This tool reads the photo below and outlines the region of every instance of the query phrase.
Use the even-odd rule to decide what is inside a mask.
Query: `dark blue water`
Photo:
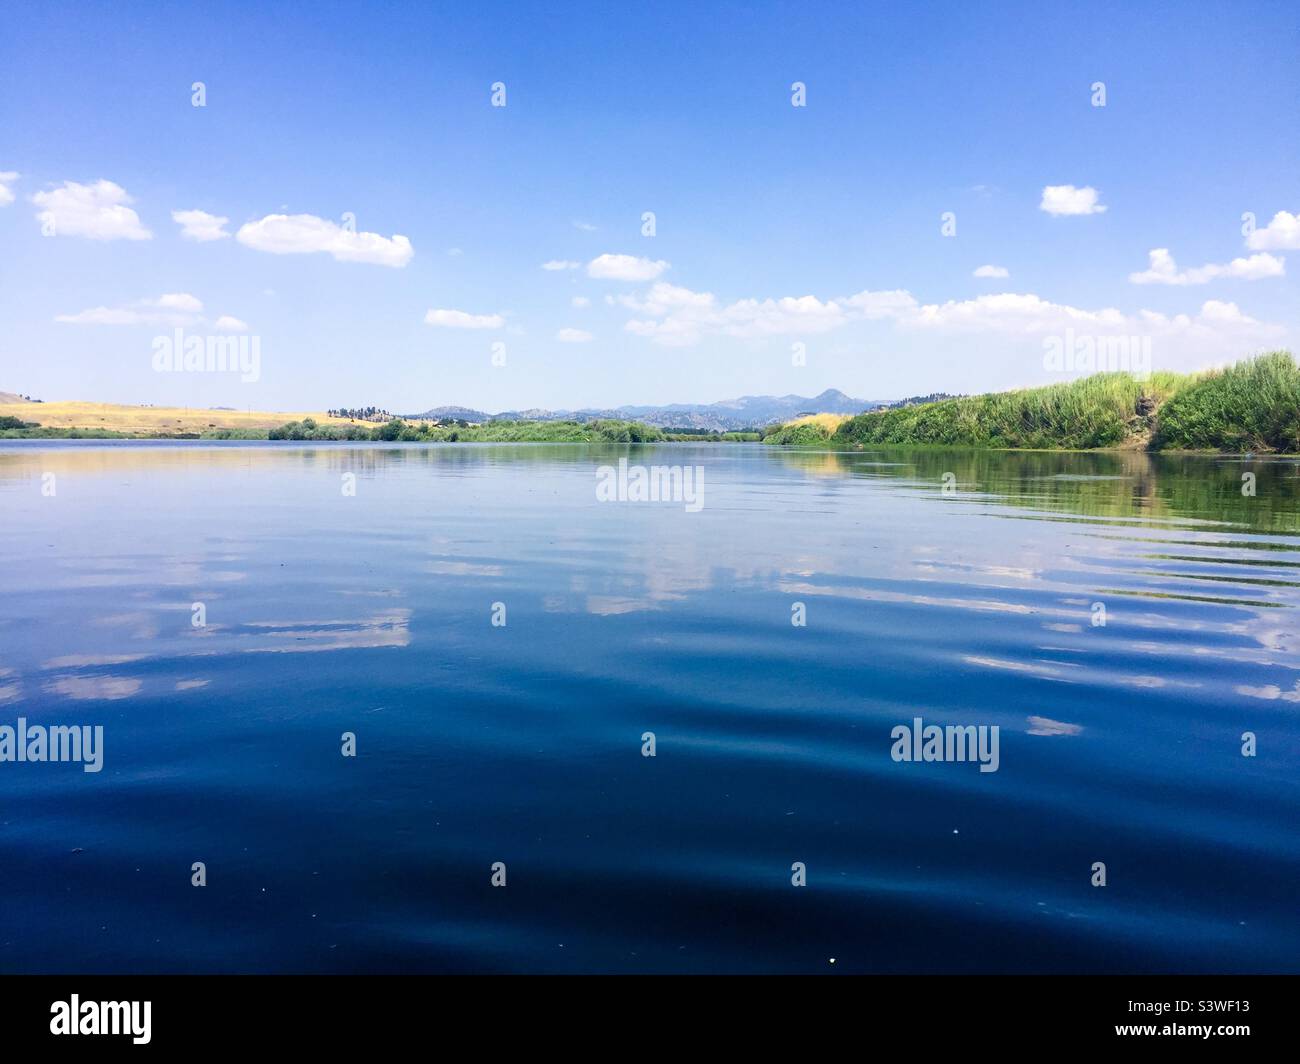
[[[0,763],[0,971],[128,972],[585,971],[1300,971],[1300,673],[1300,466],[1282,461],[954,452],[829,455],[734,444],[668,447],[114,444],[9,444],[0,449],[0,722],[103,725],[103,765]],[[1000,727],[1000,766],[893,761],[891,728],[914,720]],[[597,501],[596,466],[628,461],[704,467],[703,504]],[[356,733],[357,757],[341,756],[342,733]],[[1255,497],[1241,495],[1241,472],[1257,474]],[[506,863],[507,886],[491,886],[493,862]],[[642,733],[656,734],[656,757],[642,757]],[[1243,757],[1243,732],[1256,735],[1257,756]],[[805,864],[807,886],[791,885],[793,863]]]

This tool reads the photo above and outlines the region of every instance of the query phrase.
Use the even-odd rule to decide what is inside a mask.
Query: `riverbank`
[[[493,421],[475,424],[462,421],[408,421],[399,418],[377,423],[325,416],[304,415],[285,421],[286,415],[209,411],[172,418],[179,411],[129,407],[113,408],[98,404],[26,404],[21,407],[21,417],[0,406],[0,439],[103,439],[403,442],[452,443],[458,442],[637,443],[686,442],[759,442],[758,432],[667,431],[639,422],[608,419],[585,421]],[[55,424],[45,424],[47,407],[59,410]],[[67,410],[68,406],[108,411],[93,415]],[[101,424],[76,424],[97,416]]]
[[[972,396],[861,414],[834,424],[811,417],[778,426],[764,434],[765,444],[860,449],[870,445],[953,446],[999,449],[1129,449],[1275,453],[1300,453],[1300,370],[1289,352],[1281,351],[1255,357],[1222,370],[1193,374],[1155,373],[1141,379],[1129,373],[1106,373],[1045,387]]]
[[[0,403],[0,438],[199,438],[204,432],[221,431],[262,433],[261,439],[271,429],[289,422],[310,418],[318,424],[340,427],[367,423],[330,416],[326,413],[261,411],[115,404],[79,401],[37,402]]]

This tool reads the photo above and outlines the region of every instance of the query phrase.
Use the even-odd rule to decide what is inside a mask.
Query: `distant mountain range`
[[[835,389],[829,389],[816,396],[744,396],[737,399],[709,404],[673,404],[665,406],[626,405],[610,409],[547,410],[533,409],[492,413],[456,406],[435,407],[418,414],[403,415],[409,419],[460,419],[472,422],[495,420],[570,420],[585,421],[604,418],[635,420],[665,429],[697,429],[713,431],[732,431],[786,421],[803,414],[816,413],[854,414],[887,405],[889,401],[854,399]]]

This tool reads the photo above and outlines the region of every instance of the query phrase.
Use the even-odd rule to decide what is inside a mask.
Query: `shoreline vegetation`
[[[1050,386],[956,398],[849,416],[813,415],[767,429],[762,439],[765,444],[856,451],[871,446],[932,446],[995,449],[1071,450],[1126,449],[1160,451],[1214,451],[1228,453],[1300,453],[1300,369],[1289,352],[1275,351],[1217,370],[1193,374],[1158,372],[1141,378],[1125,372],[1102,373]]]
[[[1141,377],[1122,372],[1103,373],[1050,386],[943,399],[873,410],[855,415],[820,413],[746,432],[664,429],[632,420],[606,419],[553,421],[368,418],[345,417],[358,411],[338,410],[318,415],[122,406],[88,403],[11,403],[0,407],[0,439],[117,439],[417,442],[421,443],[498,442],[594,443],[755,442],[779,446],[850,451],[881,446],[959,447],[976,449],[1206,451],[1230,453],[1300,453],[1300,370],[1289,351],[1276,351],[1218,370],[1192,374],[1161,372]]]
[[[352,440],[386,442],[509,442],[649,443],[668,442],[757,442],[762,438],[759,432],[727,432],[667,430],[634,421],[611,419],[595,419],[588,421],[530,421],[498,420],[474,424],[464,421],[408,421],[398,418],[370,427],[362,425],[344,427],[322,426],[310,418],[273,429],[263,436],[233,435],[221,430],[202,436],[206,439],[266,438],[272,440]]]
[[[357,442],[540,442],[569,443],[760,442],[761,432],[716,432],[705,430],[664,430],[640,422],[608,419],[585,421],[526,421],[504,420],[475,424],[463,421],[409,421],[396,417],[376,423],[307,416],[270,427],[220,427],[214,424],[199,431],[176,430],[126,431],[105,427],[53,426],[7,414],[0,414],[0,439],[143,439],[147,440]],[[33,405],[33,412],[39,416],[40,407]]]

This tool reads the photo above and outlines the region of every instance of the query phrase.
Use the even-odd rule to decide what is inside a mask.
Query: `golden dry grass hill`
[[[851,415],[830,413],[814,413],[797,418],[786,424],[794,426],[809,424],[815,424],[825,429],[828,435],[833,434],[840,425],[850,419]]]
[[[357,423],[348,419],[332,417],[322,412],[268,412],[140,405],[136,406],[77,401],[31,403],[12,393],[0,392],[0,417],[11,416],[48,428],[65,429],[69,428],[94,429],[141,435],[165,435],[196,434],[213,429],[269,429],[308,417],[314,418],[318,424],[344,426]]]

